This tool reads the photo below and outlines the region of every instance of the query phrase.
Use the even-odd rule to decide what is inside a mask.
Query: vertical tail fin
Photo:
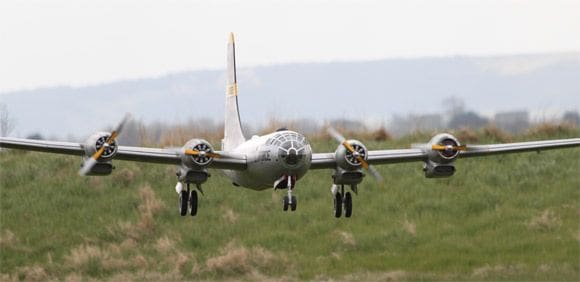
[[[227,73],[226,98],[225,109],[224,132],[224,138],[222,142],[222,150],[232,150],[246,140],[243,134],[239,113],[237,96],[238,92],[236,72],[235,55],[235,45],[233,33],[230,33],[227,48]]]

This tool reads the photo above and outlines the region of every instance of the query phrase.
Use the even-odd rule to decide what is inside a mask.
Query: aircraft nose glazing
[[[278,149],[278,155],[285,166],[289,168],[294,168],[298,167],[305,162],[310,151],[308,142],[304,136],[295,132],[289,131],[284,131],[286,132],[281,132],[273,136],[266,144],[276,146]]]
[[[296,150],[292,148],[290,149],[289,149],[287,157],[285,158],[285,162],[290,165],[295,165],[298,163],[302,156],[298,156]]]

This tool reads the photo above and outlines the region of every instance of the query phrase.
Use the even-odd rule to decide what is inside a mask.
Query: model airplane
[[[445,133],[436,135],[427,144],[417,145],[410,149],[368,150],[359,140],[348,140],[330,127],[329,132],[340,144],[334,152],[322,153],[313,153],[308,140],[300,133],[284,129],[262,136],[254,136],[247,140],[242,131],[238,107],[238,92],[235,59],[235,47],[233,34],[230,34],[227,50],[227,78],[224,135],[221,146],[221,151],[215,151],[210,143],[202,139],[191,139],[180,149],[167,149],[119,146],[116,139],[128,119],[127,115],[113,132],[98,132],[89,137],[84,144],[0,137],[0,147],[65,154],[87,157],[78,174],[85,175],[108,175],[113,171],[112,159],[177,165],[177,181],[176,190],[179,195],[179,211],[182,216],[188,214],[197,215],[198,191],[203,193],[201,185],[209,178],[208,168],[220,169],[231,179],[234,185],[256,190],[275,189],[287,189],[287,194],[283,199],[283,210],[296,210],[297,200],[293,193],[297,182],[311,169],[333,169],[331,190],[334,201],[334,215],[339,218],[344,211],[345,218],[352,215],[352,193],[345,190],[345,186],[356,194],[357,188],[365,176],[364,169],[379,180],[382,178],[372,165],[415,161],[424,163],[424,172],[426,177],[449,177],[455,173],[454,161],[460,157],[471,157],[579,146],[580,138],[502,144],[469,146],[463,145],[453,135]]]

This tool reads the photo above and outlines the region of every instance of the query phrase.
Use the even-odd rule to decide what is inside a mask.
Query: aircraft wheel
[[[188,208],[188,203],[189,195],[188,191],[184,190],[183,189],[180,193],[179,200],[179,206],[180,214],[181,216],[185,216],[187,214]]]
[[[297,207],[297,200],[295,196],[292,196],[292,204],[290,205],[291,207],[291,211],[295,211]]]
[[[194,190],[191,191],[190,204],[190,214],[191,216],[195,216],[197,214],[198,202],[198,195],[196,191]]]
[[[342,196],[340,192],[338,192],[335,194],[334,201],[334,215],[337,219],[338,218],[341,216],[342,212]]]
[[[349,218],[352,214],[352,196],[350,192],[346,192],[345,195],[344,201],[345,217]]]
[[[284,196],[283,201],[283,210],[286,211],[288,210],[289,204],[289,200],[288,196]]]

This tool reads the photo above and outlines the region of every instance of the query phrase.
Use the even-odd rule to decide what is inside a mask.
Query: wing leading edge
[[[11,138],[0,137],[0,147],[33,151],[73,155],[81,156],[85,154],[84,148],[84,144],[69,142],[51,141],[27,139]],[[178,165],[182,164],[181,155],[178,149],[147,148],[143,147],[119,146],[117,153],[114,158],[116,160],[122,160],[153,163]],[[221,156],[219,159],[215,158],[209,166],[210,168],[225,169],[242,170],[246,168],[246,157],[243,155],[217,151]]]
[[[460,151],[459,158],[468,157],[475,157],[502,154],[545,150],[580,146],[580,138],[573,138],[571,139],[565,139],[538,141],[482,145],[469,145],[465,151]],[[370,164],[380,164],[397,163],[419,161],[426,161],[428,152],[423,149],[415,148],[411,149],[374,150],[368,151],[368,157],[367,162]],[[312,157],[312,162],[311,169],[336,168],[337,165],[334,153],[315,153]]]

